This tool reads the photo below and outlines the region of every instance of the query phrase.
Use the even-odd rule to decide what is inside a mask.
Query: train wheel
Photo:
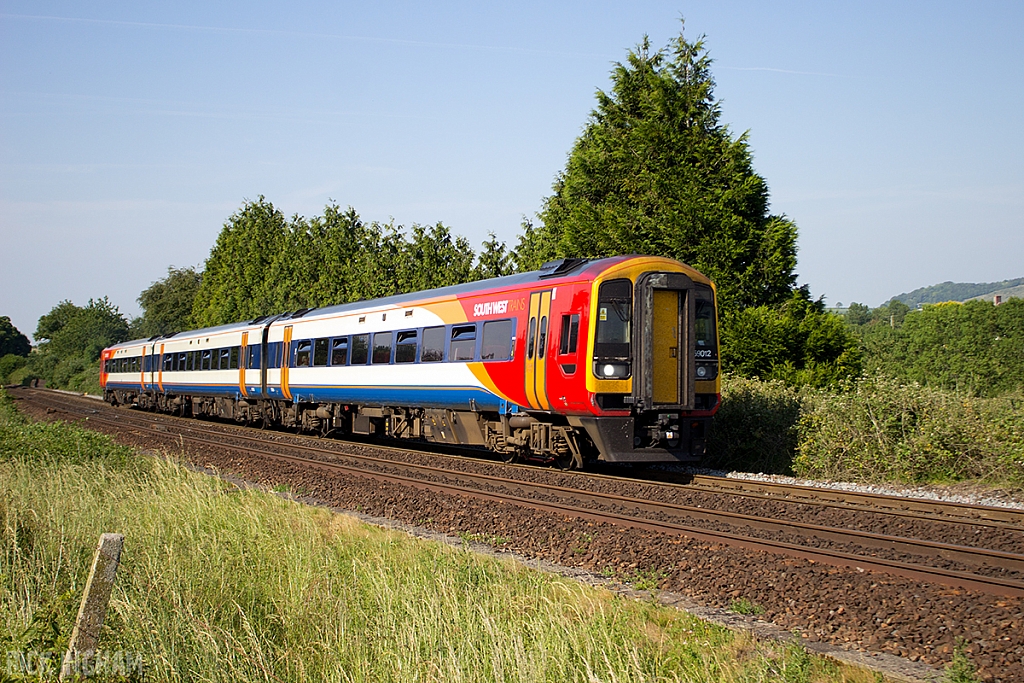
[[[576,462],[572,453],[566,453],[564,454],[556,455],[554,458],[554,463],[560,470],[569,471],[576,468]]]

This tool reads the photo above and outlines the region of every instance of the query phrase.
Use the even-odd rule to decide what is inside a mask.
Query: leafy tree
[[[38,352],[30,356],[29,368],[34,376],[44,379],[50,386],[83,390],[98,391],[98,359],[103,348],[129,339],[129,323],[116,307],[104,296],[100,299],[90,299],[86,307],[79,307],[69,301],[64,300],[39,319],[35,335]]]
[[[143,310],[143,315],[132,324],[133,333],[141,337],[148,337],[190,329],[192,325],[191,317],[194,299],[200,285],[202,277],[193,267],[183,268],[175,268],[171,266],[166,277],[153,283],[141,293],[137,300]]]
[[[489,232],[489,239],[482,244],[483,248],[478,257],[477,263],[473,271],[473,279],[487,279],[505,276],[514,273],[513,255],[507,252],[506,243],[498,241],[494,233]]]
[[[81,357],[90,362],[98,359],[103,348],[127,340],[129,335],[129,325],[125,318],[106,296],[99,299],[90,299],[86,307],[78,307],[66,300],[60,303],[49,313],[40,318],[35,335],[41,353],[59,358]]]
[[[398,276],[398,289],[402,292],[413,292],[467,282],[473,279],[473,265],[475,254],[468,240],[461,236],[453,237],[449,228],[439,223],[429,228],[417,225],[412,226],[410,239],[401,245],[400,258],[400,268]]]
[[[867,323],[871,318],[871,312],[869,306],[855,302],[850,304],[844,317],[845,321],[849,324],[854,325],[862,325]]]
[[[905,305],[895,300],[871,312],[871,318],[866,324],[850,327],[861,337],[869,373],[879,373],[904,381],[984,396],[998,396],[1024,391],[1024,299],[1011,299],[998,306],[984,300],[927,304],[919,311],[909,311]]]
[[[15,327],[8,316],[0,316],[0,358],[9,354],[23,357],[28,355],[31,349],[28,338]]]
[[[427,227],[413,224],[407,239],[405,229],[392,223],[363,223],[353,208],[343,210],[333,202],[325,208],[324,216],[287,218],[262,196],[256,202],[248,202],[226,222],[210,255],[192,307],[192,322],[202,326],[218,325],[301,308],[318,307],[467,282],[478,276],[473,267],[475,255],[468,241],[440,223]],[[492,237],[489,267],[508,267],[508,256]]]
[[[276,307],[271,265],[284,247],[287,239],[287,222],[283,214],[261,195],[257,200],[248,202],[226,222],[205,264],[202,281],[195,295],[192,314],[193,322],[200,326],[209,326],[248,319],[274,312]]]
[[[702,39],[689,43],[681,33],[664,50],[652,51],[647,38],[613,70],[611,91],[597,93],[598,104],[572,150],[565,170],[556,178],[553,195],[544,200],[540,227],[526,226],[520,247],[520,267],[533,267],[556,257],[592,257],[639,253],[669,256],[694,266],[716,281],[724,310],[786,302],[795,284],[796,226],[783,216],[769,215],[768,185],[753,169],[746,133],[735,138],[720,120],[720,107],[714,98],[711,62]]]
[[[722,328],[722,362],[729,370],[743,376],[783,380],[791,384],[804,384],[814,386],[827,386],[859,376],[862,368],[862,355],[857,339],[838,315],[827,313],[821,300],[812,301],[805,286],[794,291],[789,300],[781,306],[757,306],[727,312]]]

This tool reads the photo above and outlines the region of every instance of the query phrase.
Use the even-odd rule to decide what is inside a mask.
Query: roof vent
[[[557,277],[565,275],[579,268],[590,260],[585,258],[566,258],[558,260],[552,261],[543,264],[539,270],[541,279]]]

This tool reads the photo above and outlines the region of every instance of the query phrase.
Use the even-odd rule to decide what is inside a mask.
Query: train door
[[[550,409],[547,393],[546,368],[548,337],[550,326],[551,290],[531,293],[530,299],[525,366],[525,387],[527,399],[531,408],[546,410]]]
[[[239,360],[238,364],[239,372],[238,384],[241,397],[248,398],[248,384],[247,379],[249,350],[248,347],[248,332],[242,332],[239,350]]]
[[[293,327],[289,325],[284,327],[284,336],[282,344],[282,349],[280,361],[280,387],[282,395],[285,399],[290,401],[292,397],[289,384],[289,369],[291,358],[291,346]]]
[[[638,410],[667,409],[692,409],[694,402],[694,378],[692,369],[695,343],[692,335],[694,314],[691,295],[694,287],[692,280],[682,273],[648,273],[640,278],[636,285],[636,318],[640,323],[633,330],[633,344],[637,354],[634,370],[633,404]]]
[[[147,388],[146,384],[147,376],[147,365],[149,350],[146,345],[142,345],[142,355],[139,360],[140,380],[140,390],[144,393]]]
[[[652,375],[653,383],[652,392],[653,402],[657,404],[676,404],[680,402],[680,359],[684,357],[679,348],[682,327],[681,322],[682,302],[685,302],[685,293],[674,290],[655,289],[652,294],[653,333],[652,346]]]
[[[261,394],[263,398],[267,398],[268,394],[268,368],[270,360],[268,351],[269,347],[268,337],[269,337],[270,326],[268,323],[263,329],[260,350],[261,348],[260,371],[260,376]]]
[[[156,385],[162,395],[163,392],[163,381],[164,359],[165,344],[161,343],[159,347],[159,355],[157,361],[158,363],[156,379]]]

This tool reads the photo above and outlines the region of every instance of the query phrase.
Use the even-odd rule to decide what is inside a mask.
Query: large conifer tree
[[[596,257],[632,253],[663,255],[678,259],[709,275],[718,285],[721,304],[727,309],[779,303],[788,299],[795,285],[796,225],[785,217],[769,215],[768,184],[754,171],[745,133],[735,138],[720,120],[720,108],[713,96],[711,62],[702,39],[689,43],[681,33],[665,49],[652,52],[647,38],[613,70],[611,92],[597,92],[598,104],[572,150],[565,170],[555,179],[554,194],[546,199],[540,216],[543,224],[524,233],[518,251],[520,268],[536,267],[546,260],[567,256]]]

